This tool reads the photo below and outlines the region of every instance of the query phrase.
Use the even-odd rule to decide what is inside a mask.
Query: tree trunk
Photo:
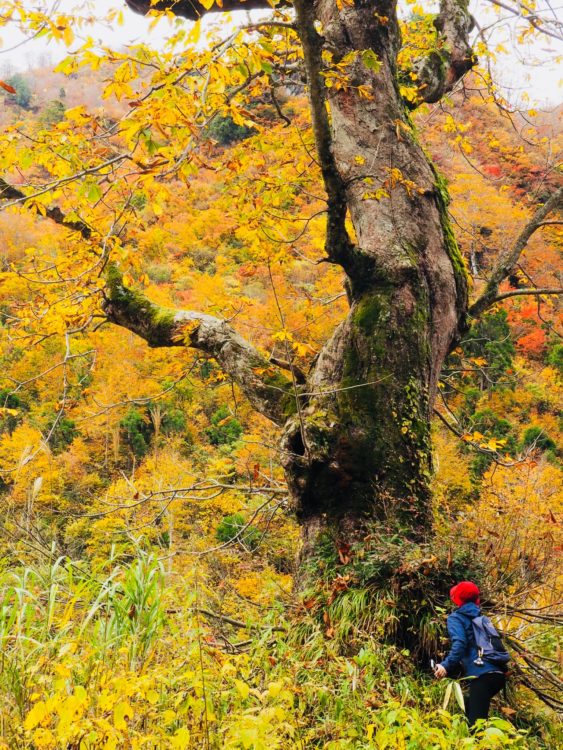
[[[293,0],[297,31],[302,42],[316,144],[327,196],[326,260],[343,266],[351,310],[324,347],[305,385],[295,394],[281,375],[274,390],[267,382],[256,400],[256,355],[234,338],[236,334],[216,321],[199,323],[186,340],[172,330],[165,337],[160,330],[152,345],[181,340],[219,358],[253,403],[284,428],[282,457],[295,510],[303,526],[306,556],[326,528],[349,541],[360,538],[374,519],[414,540],[423,540],[431,528],[430,478],[431,474],[430,414],[442,362],[466,324],[467,286],[463,261],[449,225],[445,185],[425,155],[407,111],[416,104],[402,100],[396,61],[401,39],[394,0]],[[436,43],[424,58],[414,63],[408,82],[416,81],[420,101],[438,101],[474,63],[467,37],[472,21],[467,11],[467,0],[441,0],[435,23]],[[188,18],[197,18],[204,10],[200,3],[159,0],[158,4]],[[115,292],[107,304],[108,317],[125,326],[132,315]],[[269,0],[230,1],[211,8],[270,8]],[[166,318],[172,329],[188,318],[202,320],[196,313],[182,313]],[[126,0],[135,10],[149,10],[148,0]],[[328,87],[326,71],[336,73],[336,83]],[[350,237],[346,220],[351,219],[355,237]],[[234,345],[226,348],[216,342],[232,340]],[[150,341],[143,324],[135,327]]]
[[[374,12],[374,3],[357,2],[340,10],[335,0],[318,0],[315,12],[322,25],[323,37],[311,31],[312,11],[305,2],[299,20],[302,30],[309,23],[309,39],[303,39],[304,49],[318,45],[317,55],[331,55],[333,61],[350,60],[345,71],[350,85],[329,90],[331,165],[343,189],[341,199],[348,208],[358,245],[330,248],[329,252],[346,270],[351,310],[321,352],[308,383],[309,400],[285,428],[285,471],[308,546],[328,524],[350,539],[361,533],[370,519],[384,520],[413,538],[422,539],[432,526],[429,483],[431,473],[430,412],[440,369],[462,326],[467,305],[467,286],[463,263],[448,222],[445,187],[420,147],[398,90],[395,62],[399,36],[393,8],[377,8],[388,19],[384,24]],[[362,50],[374,50],[379,60],[375,70],[365,66]],[[373,93],[368,99],[358,86],[367,86]]]

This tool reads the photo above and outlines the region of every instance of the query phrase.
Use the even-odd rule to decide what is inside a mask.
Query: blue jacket
[[[467,602],[447,617],[447,628],[451,644],[449,653],[441,664],[449,674],[453,672],[462,665],[465,676],[477,677],[489,672],[496,672],[501,671],[499,667],[485,661],[483,665],[477,665],[473,662],[477,657],[477,648],[473,632],[472,619],[480,615],[480,609],[474,602]]]

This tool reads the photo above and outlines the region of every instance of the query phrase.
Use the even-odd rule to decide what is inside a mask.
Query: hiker
[[[467,720],[471,728],[478,719],[487,719],[491,700],[505,685],[506,662],[509,658],[506,653],[504,664],[487,660],[478,651],[472,620],[480,615],[480,591],[476,584],[470,581],[462,581],[450,589],[450,598],[458,608],[447,619],[447,628],[451,643],[450,651],[444,660],[434,667],[434,674],[439,680],[455,673],[462,667],[465,676],[470,678],[468,682],[468,696],[465,702]],[[504,649],[499,637],[500,650]]]

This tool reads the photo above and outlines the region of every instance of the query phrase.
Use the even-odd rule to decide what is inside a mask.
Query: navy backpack
[[[481,615],[472,619],[473,631],[476,643],[478,656],[474,663],[481,666],[484,660],[496,665],[504,671],[511,657],[505,647],[499,634],[487,616]]]

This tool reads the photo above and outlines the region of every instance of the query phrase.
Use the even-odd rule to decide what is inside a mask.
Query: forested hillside
[[[561,111],[510,110],[478,67],[438,103],[417,101],[416,86],[403,80],[401,96],[418,104],[391,128],[399,143],[415,141],[433,162],[450,218],[442,227],[460,253],[456,273],[467,280],[470,315],[440,369],[431,415],[432,456],[416,454],[426,484],[412,496],[430,497],[424,534],[382,492],[374,517],[353,528],[339,522],[312,539],[313,494],[298,494],[305,481],[294,466],[298,431],[310,467],[321,466],[333,407],[317,399],[338,389],[371,419],[362,387],[377,382],[378,396],[395,404],[390,371],[378,366],[335,386],[309,378],[351,307],[361,330],[392,325],[393,317],[357,301],[358,277],[326,255],[326,170],[317,156],[304,75],[281,74],[282,62],[293,72],[301,64],[282,17],[276,29],[201,51],[196,29],[175,40],[191,52],[151,52],[143,45],[107,55],[85,49],[58,65],[5,77],[0,142],[0,748],[50,750],[189,748],[555,748],[562,739],[556,712],[561,709],[561,378],[561,221],[556,212],[537,217],[560,188]],[[491,721],[470,736],[459,705],[459,682],[434,680],[428,662],[447,653],[445,626],[450,585],[467,578],[480,582],[484,606],[502,629],[514,659],[507,695],[497,697]],[[387,163],[384,180],[373,178],[360,152],[353,158],[367,203],[385,207],[400,192],[417,210],[425,191],[400,163]],[[388,443],[410,463],[420,430],[417,387],[410,378],[403,389],[404,412],[391,412],[399,438],[388,432]],[[252,346],[252,367],[236,376],[228,352],[247,345],[229,335],[213,349],[201,332],[223,319]],[[537,224],[491,299],[473,317],[501,256],[515,247],[534,220]],[[346,496],[365,457],[349,459],[340,443],[333,490]],[[340,60],[324,72],[327,89],[346,90],[346,64]],[[344,218],[350,241],[361,244],[362,223]],[[403,36],[414,41],[429,19],[416,16]],[[272,390],[285,397],[258,413]],[[255,379],[257,395],[249,397],[243,382]],[[178,328],[170,325],[177,310],[185,311]],[[370,58],[364,64],[376,75],[380,65]]]

